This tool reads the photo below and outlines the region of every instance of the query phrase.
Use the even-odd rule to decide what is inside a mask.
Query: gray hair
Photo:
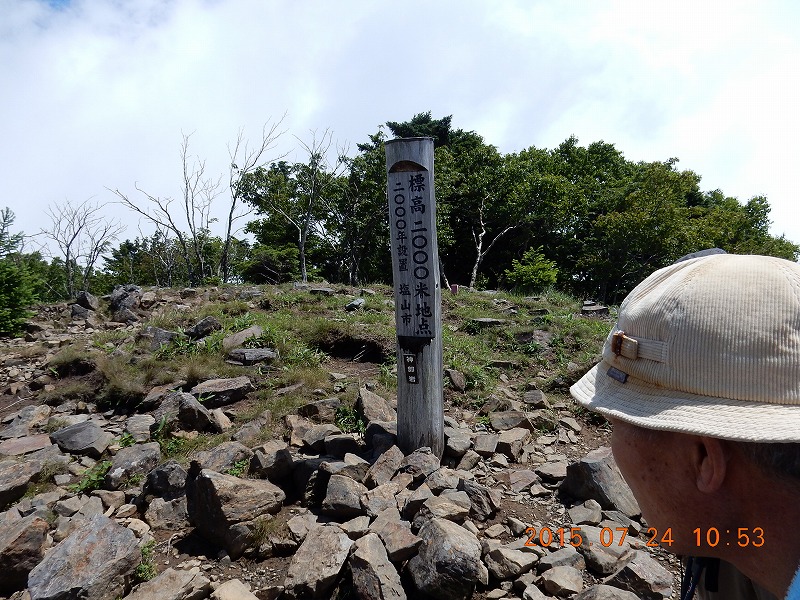
[[[768,443],[736,442],[744,456],[765,471],[782,478],[793,480],[800,484],[800,443]]]

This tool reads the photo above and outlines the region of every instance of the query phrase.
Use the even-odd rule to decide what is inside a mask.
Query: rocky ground
[[[499,361],[497,380],[479,404],[464,402],[471,386],[463,372],[451,367],[446,372],[446,450],[441,460],[424,448],[405,456],[396,446],[396,399],[384,384],[387,367],[368,360],[374,337],[352,356],[328,355],[313,383],[298,376],[275,376],[282,359],[279,350],[247,341],[266,338],[259,324],[225,329],[214,316],[196,319],[181,331],[156,327],[158,312],[183,306],[190,316],[214,294],[245,304],[247,312],[270,311],[269,290],[143,291],[130,286],[101,301],[82,293],[73,305],[42,307],[25,338],[3,340],[0,385],[0,570],[0,598],[168,599],[329,598],[501,598],[660,599],[672,596],[677,584],[677,560],[650,543],[646,525],[608,450],[608,425],[581,412],[552,384],[563,375],[530,377],[521,373],[531,365]],[[199,348],[217,344],[229,376],[219,378],[215,369],[110,398],[111,373],[99,374],[102,365],[130,364],[143,371],[154,354],[171,361],[188,342]],[[374,292],[320,288],[291,291],[295,296],[330,295],[343,312],[358,312]],[[573,319],[602,319],[603,307],[588,306]],[[565,362],[564,372],[575,378],[588,366]],[[524,334],[551,341],[555,334],[533,328]],[[473,320],[472,330],[492,325],[486,317]],[[494,299],[509,314],[516,309],[509,300]],[[103,355],[128,361],[104,364]]]

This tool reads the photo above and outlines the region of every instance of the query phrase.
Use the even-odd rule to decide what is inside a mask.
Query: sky
[[[279,123],[283,134],[266,158],[304,159],[300,146],[329,131],[334,144],[352,151],[387,121],[404,121],[429,110],[435,118],[451,115],[454,128],[475,131],[505,154],[530,147],[553,148],[574,134],[582,146],[600,140],[613,144],[631,161],[662,161],[677,156],[679,168],[698,172],[704,192],[717,189],[742,201],[764,194],[772,206],[772,232],[800,243],[800,220],[794,211],[800,114],[797,98],[800,87],[800,4],[792,0],[651,2],[603,0],[556,2],[549,0],[453,0],[389,2],[363,0],[0,0],[0,208],[7,206],[17,215],[13,230],[33,234],[52,225],[47,210],[63,202],[104,204],[103,213],[127,227],[122,239],[151,231],[138,217],[115,202],[114,188],[145,205],[137,186],[160,198],[180,198],[182,177],[180,151],[183,135],[189,135],[189,154],[215,176],[227,174],[230,146],[240,133],[252,143],[260,140],[263,125]],[[224,196],[215,210],[222,216]]]

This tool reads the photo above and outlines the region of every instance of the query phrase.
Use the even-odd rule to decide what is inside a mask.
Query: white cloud
[[[283,0],[74,0],[55,7],[37,0],[0,0],[0,86],[7,91],[0,99],[0,179],[4,185],[0,206],[9,205],[18,215],[17,227],[29,233],[39,229],[46,204],[63,200],[112,199],[105,186],[131,191],[135,181],[156,195],[177,195],[180,179],[178,151],[182,132],[193,133],[191,151],[207,160],[209,171],[222,174],[228,163],[226,146],[243,126],[248,137],[257,137],[264,122],[287,113],[285,127],[305,141],[313,130],[333,129],[335,138],[354,147],[387,120],[406,120],[419,111],[432,110],[435,116],[453,115],[454,126],[476,131],[505,152],[532,146],[553,147],[574,133],[585,144],[600,139],[615,144],[630,160],[663,160],[677,155],[680,166],[700,173],[704,190],[718,188],[743,200],[765,193],[773,206],[777,232],[800,242],[800,223],[793,214],[793,150],[800,129],[794,107],[798,84],[798,9],[791,1],[642,3],[631,0],[583,3],[446,1],[433,3],[413,0],[400,6],[357,0],[330,3]],[[287,134],[279,151],[289,151],[298,144]]]

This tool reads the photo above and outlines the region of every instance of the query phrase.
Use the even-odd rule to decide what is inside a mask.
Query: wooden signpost
[[[427,445],[440,459],[444,449],[443,423],[441,297],[433,174],[434,143],[432,138],[406,138],[386,141],[387,181],[397,334],[398,388],[398,445],[405,454]]]

